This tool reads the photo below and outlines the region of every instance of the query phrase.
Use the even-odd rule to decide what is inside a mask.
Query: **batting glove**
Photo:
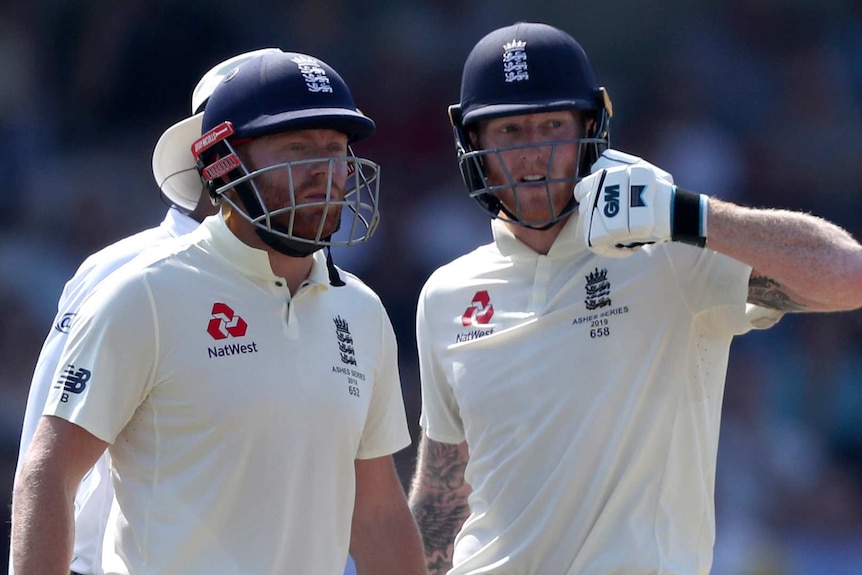
[[[702,247],[706,245],[707,196],[683,190],[657,175],[650,167],[642,165],[629,165],[600,170],[581,180],[575,187],[575,198],[579,203],[585,242],[593,252],[608,257],[626,257],[645,244],[673,241],[678,241]]]
[[[608,148],[604,151],[595,163],[591,166],[590,173],[594,173],[604,169],[609,169],[621,166],[633,165],[644,166],[654,171],[657,178],[673,184],[673,176],[669,173],[655,165],[648,162],[642,158],[613,149]]]

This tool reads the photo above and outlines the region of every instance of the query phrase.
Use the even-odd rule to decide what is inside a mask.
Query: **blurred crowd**
[[[191,91],[201,74],[218,61],[253,48],[271,46],[318,55],[342,73],[362,110],[377,121],[378,134],[355,151],[382,164],[382,224],[369,245],[332,250],[336,262],[359,275],[382,296],[398,334],[404,393],[414,437],[420,408],[414,335],[415,302],[423,282],[435,267],[491,239],[487,218],[466,196],[458,173],[446,107],[457,100],[461,66],[472,44],[493,28],[519,20],[544,21],[567,30],[585,46],[600,82],[609,89],[616,113],[611,123],[612,146],[646,158],[671,172],[680,186],[749,205],[797,208],[828,218],[862,238],[862,4],[857,0],[610,0],[599,2],[486,0],[456,1],[246,0],[82,1],[14,0],[0,3],[0,303],[3,309],[0,333],[0,493],[4,541],[8,541],[8,507],[19,436],[30,378],[43,338],[52,325],[61,288],[87,254],[123,236],[158,223],[165,212],[149,168],[153,145],[164,129],[189,113]],[[843,314],[788,316],[773,329],[741,336],[733,345],[726,389],[716,486],[718,531],[714,575],[837,575],[862,573],[862,311]],[[413,470],[414,450],[407,449],[396,457],[404,482]],[[0,567],[5,568],[7,545],[0,545]]]

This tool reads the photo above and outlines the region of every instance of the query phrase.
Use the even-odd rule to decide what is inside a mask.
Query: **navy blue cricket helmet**
[[[202,130],[204,134],[226,120],[232,123],[236,139],[254,138],[290,130],[329,128],[345,133],[352,144],[374,135],[375,123],[358,110],[348,86],[337,72],[322,60],[303,54],[278,51],[271,51],[253,59],[237,68],[235,74],[227,76],[214,91],[206,105]]]
[[[349,145],[374,135],[375,123],[357,108],[347,84],[333,68],[321,60],[305,54],[271,50],[241,64],[225,75],[208,100],[204,111],[201,137],[191,148],[197,167],[214,201],[226,201],[256,227],[258,235],[270,246],[291,256],[302,257],[323,247],[361,243],[371,237],[379,222],[379,166],[370,160],[356,157],[349,146],[347,158],[316,158],[263,167],[250,172],[237,154],[235,146],[242,142],[285,132],[312,129],[331,129],[346,134]],[[329,162],[329,182],[325,201],[274,207],[267,206],[255,183],[255,177],[274,169],[291,170],[302,164]],[[343,206],[352,212],[353,221],[346,226],[348,237],[335,239],[321,225],[314,237],[302,236],[293,230],[293,212],[301,209],[324,208],[324,216],[332,210],[340,213]],[[332,176],[338,162],[347,162],[348,183],[343,200],[332,197]],[[225,192],[235,188],[240,201],[235,203]],[[285,214],[292,217],[279,219],[290,224],[279,224],[275,219]],[[295,198],[292,176],[290,197]]]
[[[488,154],[500,154],[501,149],[489,150],[475,149],[468,133],[479,121],[508,116],[567,110],[579,110],[585,120],[592,120],[582,138],[578,139],[579,149],[578,172],[569,178],[573,186],[609,145],[608,126],[612,111],[607,91],[597,84],[591,65],[582,47],[571,35],[557,28],[541,23],[518,22],[495,30],[485,36],[474,47],[464,63],[459,104],[450,105],[449,114],[453,129],[460,170],[471,197],[490,215],[530,227],[547,228],[572,212],[576,206],[574,201],[551,220],[540,222],[526,222],[503,206],[495,194],[503,189],[517,190],[518,184],[510,181],[506,186],[493,186],[488,182],[483,163]]]

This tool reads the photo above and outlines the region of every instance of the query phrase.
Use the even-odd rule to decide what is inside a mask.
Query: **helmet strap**
[[[338,271],[333,262],[331,253],[331,249],[328,245],[326,248],[326,263],[329,276],[330,285],[334,287],[341,287],[346,285],[339,275]]]

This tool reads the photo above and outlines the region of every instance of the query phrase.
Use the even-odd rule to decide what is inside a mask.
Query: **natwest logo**
[[[465,311],[462,317],[462,325],[466,327],[472,325],[483,325],[489,323],[494,313],[494,309],[490,302],[490,294],[485,290],[476,292],[470,305]]]
[[[223,303],[215,302],[212,308],[212,317],[208,324],[207,331],[216,341],[230,337],[240,337],[245,336],[248,327],[246,322],[227,305]]]

